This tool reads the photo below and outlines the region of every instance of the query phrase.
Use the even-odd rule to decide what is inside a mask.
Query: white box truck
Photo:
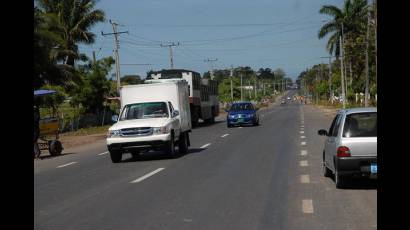
[[[120,89],[121,101],[121,111],[117,121],[113,126],[109,128],[106,141],[112,162],[117,163],[121,161],[123,153],[131,153],[133,157],[138,157],[141,151],[152,150],[164,150],[172,157],[176,156],[175,147],[177,144],[179,153],[187,153],[189,144],[189,132],[191,132],[191,122],[188,89],[188,85],[186,81],[172,81],[156,83],[124,86]]]

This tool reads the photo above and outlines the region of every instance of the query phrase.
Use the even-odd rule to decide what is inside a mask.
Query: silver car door
[[[327,162],[328,162],[331,169],[335,171],[335,167],[334,162],[333,160],[336,155],[337,151],[338,144],[339,142],[338,137],[339,131],[343,118],[343,114],[339,114],[339,115],[336,121],[333,131],[331,135],[330,141],[328,147],[329,148],[327,154],[328,154],[327,158]]]
[[[333,132],[335,125],[335,124],[337,120],[340,115],[338,113],[333,120],[328,132],[328,135],[325,141],[325,162],[328,167],[331,163],[331,159],[332,159],[330,152],[331,154],[332,144],[334,143],[335,139],[333,136]]]

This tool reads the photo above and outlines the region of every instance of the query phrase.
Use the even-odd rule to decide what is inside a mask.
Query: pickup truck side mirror
[[[116,114],[111,117],[112,122],[116,123],[118,120],[118,114],[117,116]]]
[[[328,134],[326,130],[323,129],[319,129],[321,130],[318,130],[318,135],[325,136],[329,135]]]
[[[172,113],[172,118],[173,118],[179,115],[179,111],[178,110],[174,110]]]

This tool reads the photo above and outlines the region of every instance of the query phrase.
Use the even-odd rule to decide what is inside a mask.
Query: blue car
[[[231,108],[226,112],[228,112],[227,117],[227,127],[229,128],[235,125],[241,125],[246,124],[259,125],[259,119],[258,108],[255,108],[251,102],[239,102],[232,104]]]

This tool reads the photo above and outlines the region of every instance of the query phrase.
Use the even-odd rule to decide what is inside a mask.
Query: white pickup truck
[[[172,157],[176,156],[175,147],[177,144],[179,153],[187,153],[189,144],[189,132],[191,132],[191,122],[188,89],[188,85],[186,81],[182,80],[170,81],[162,81],[164,82],[136,85],[123,86],[120,91],[121,97],[121,112],[117,121],[113,126],[109,128],[106,141],[112,162],[117,163],[121,161],[123,153],[131,153],[133,157],[138,157],[141,151],[146,150],[164,150]]]

